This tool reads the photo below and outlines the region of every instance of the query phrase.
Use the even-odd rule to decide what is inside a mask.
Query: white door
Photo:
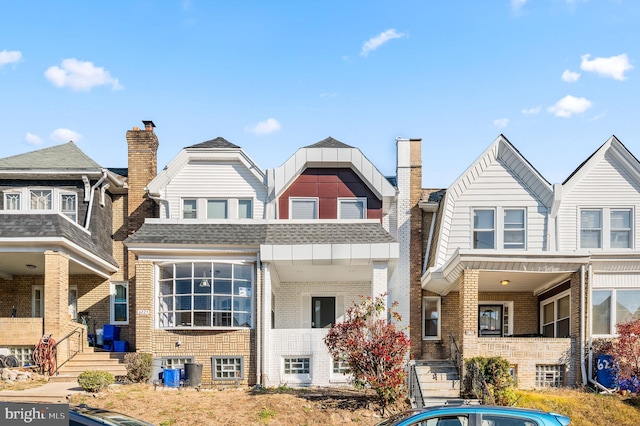
[[[78,298],[78,291],[77,286],[70,286],[68,294],[68,312],[72,321],[78,321],[78,308],[77,304]]]
[[[44,314],[44,289],[42,285],[36,285],[32,287],[32,317],[37,318],[42,318]]]

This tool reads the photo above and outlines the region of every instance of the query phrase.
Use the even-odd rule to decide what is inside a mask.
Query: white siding
[[[602,288],[629,288],[638,289],[638,273],[628,273],[624,274],[593,274],[593,289]]]
[[[579,246],[578,234],[579,230],[578,214],[580,208],[595,208],[610,207],[625,208],[630,207],[634,209],[634,228],[639,223],[640,187],[638,183],[609,151],[600,163],[596,164],[589,172],[565,192],[564,186],[562,201],[558,214],[558,251],[571,251],[578,250]],[[637,229],[633,229],[635,249],[640,247],[638,238],[640,234]]]
[[[485,164],[482,173],[476,175],[475,179],[469,182],[464,191],[460,193],[454,205],[449,202],[444,211],[445,217],[444,235],[448,237],[442,248],[438,264],[442,264],[458,249],[472,249],[473,219],[472,212],[474,208],[526,208],[526,250],[531,251],[541,251],[546,249],[546,230],[547,208],[537,199],[529,188],[499,161],[495,161],[489,164]],[[496,233],[502,232],[502,217],[497,213],[496,218]]]
[[[185,165],[181,171],[170,181],[166,188],[166,197],[170,207],[170,218],[180,218],[182,213],[182,198],[222,198],[245,199],[250,198],[254,200],[253,215],[254,219],[262,219],[264,212],[264,202],[266,198],[266,186],[261,182],[241,162],[218,162],[209,161],[205,162],[191,162]]]

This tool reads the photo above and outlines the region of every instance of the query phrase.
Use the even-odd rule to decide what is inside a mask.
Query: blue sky
[[[113,0],[108,2],[25,0],[0,4],[0,158],[72,141],[104,167],[126,167],[125,131],[153,119],[160,142],[159,167],[165,166],[182,148],[220,136],[242,147],[264,169],[280,166],[297,149],[330,136],[362,150],[384,175],[395,175],[395,137],[423,138],[423,187],[448,187],[502,132],[551,183],[559,183],[614,133],[636,156],[640,157],[640,68],[640,2],[633,0],[598,0],[302,1]]]

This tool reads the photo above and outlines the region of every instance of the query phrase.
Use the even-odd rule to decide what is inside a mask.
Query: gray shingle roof
[[[118,267],[118,264],[111,254],[103,251],[96,245],[88,234],[72,223],[59,215],[53,214],[0,214],[0,237],[7,238],[13,237],[30,238],[62,237],[77,244],[86,250],[106,261],[114,266]]]
[[[389,243],[396,241],[379,223],[364,222],[362,223],[319,223],[315,224],[303,223],[235,224],[208,224],[204,223],[184,224],[145,223],[138,231],[127,239],[125,243],[230,245],[241,246],[266,244],[279,245],[322,244],[344,244]]]
[[[353,147],[343,143],[331,137],[329,137],[325,139],[316,143],[305,147],[306,148],[353,148]]]
[[[29,170],[40,169],[73,170],[89,170],[93,169],[100,171],[102,167],[83,152],[72,142],[68,143],[8,157],[0,159],[0,170],[31,169]]]
[[[240,148],[240,147],[232,143],[221,137],[217,137],[217,138],[207,141],[194,145],[185,148]]]

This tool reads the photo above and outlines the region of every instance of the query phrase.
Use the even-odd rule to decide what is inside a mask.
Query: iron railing
[[[85,327],[83,326],[81,327],[77,327],[61,339],[55,343],[54,348],[56,354],[59,354],[58,347],[64,342],[66,342],[66,353],[67,357],[60,364],[58,356],[56,356],[56,367],[55,371],[58,372],[59,367],[61,367],[73,358],[79,353],[83,352],[85,343]],[[75,344],[75,350],[72,350],[72,344],[71,337],[75,335],[79,336]]]
[[[462,372],[463,364],[461,354],[452,332],[449,333],[450,347],[450,356],[454,363],[459,377],[462,379],[463,375],[463,370]]]
[[[418,377],[415,364],[415,361],[411,361],[407,364],[406,371],[407,373],[406,378],[406,382],[410,400],[413,408],[420,408],[424,407],[424,400]]]

